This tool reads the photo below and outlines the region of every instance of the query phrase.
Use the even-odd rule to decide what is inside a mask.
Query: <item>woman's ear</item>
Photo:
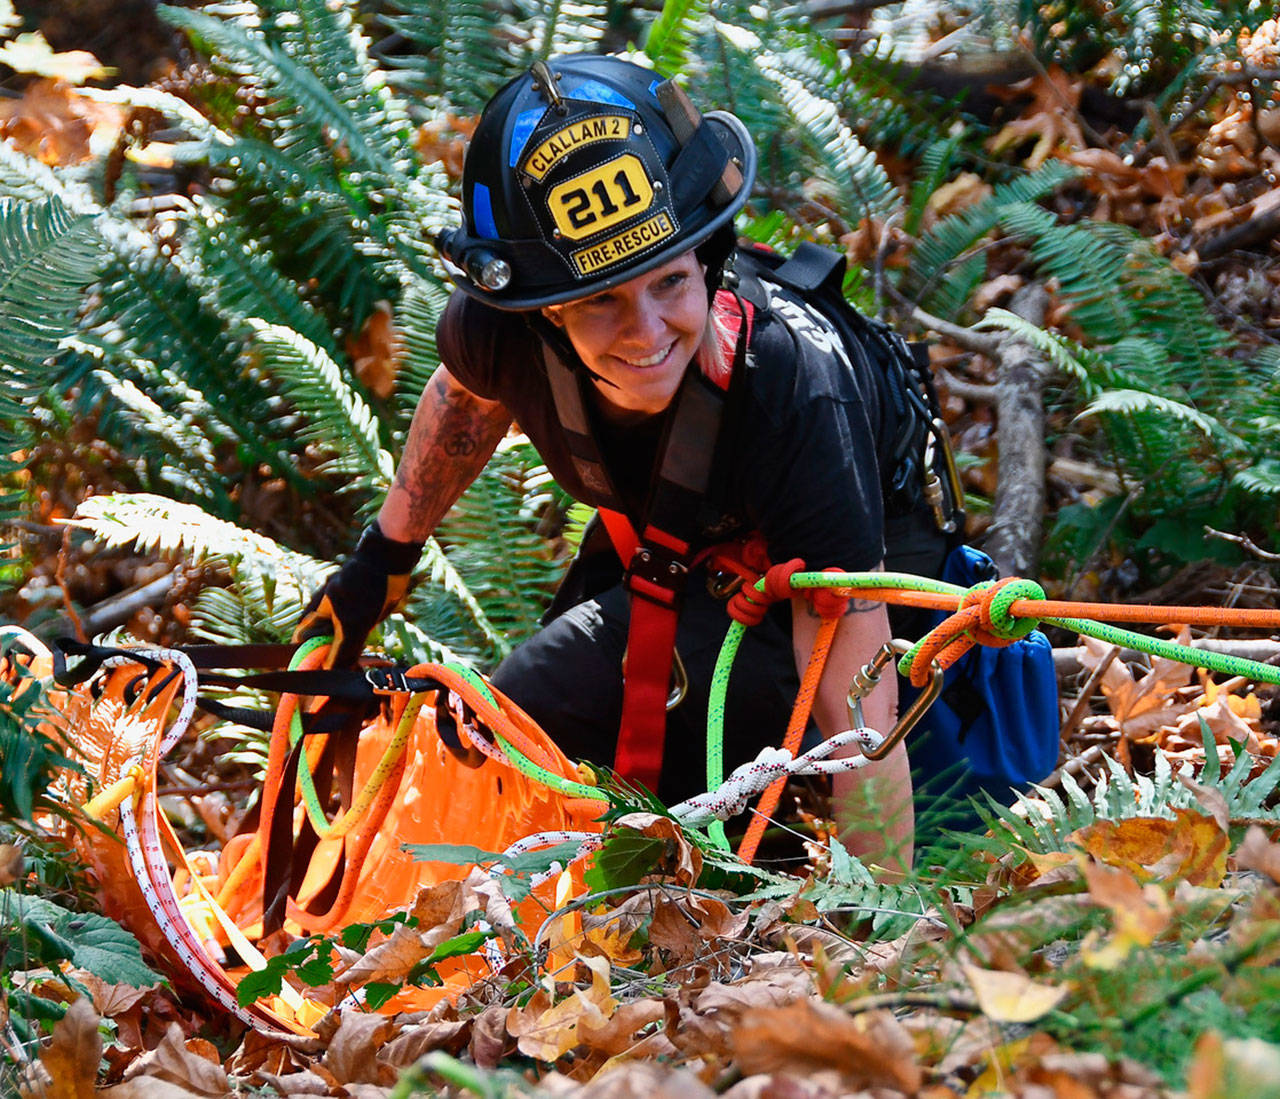
[[[558,306],[546,306],[541,309],[542,315],[557,327],[564,328],[564,323],[561,314],[561,308]]]

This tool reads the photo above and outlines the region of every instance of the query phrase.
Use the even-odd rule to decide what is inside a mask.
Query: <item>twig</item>
[[[911,316],[922,327],[938,333],[950,342],[967,350],[993,358],[998,357],[1002,341],[999,337],[987,335],[931,315],[920,307],[913,305]]]
[[[1250,539],[1244,535],[1221,531],[1206,525],[1203,530],[1209,536],[1233,543],[1262,560],[1269,561],[1280,561],[1280,554],[1275,553],[1261,549]]]
[[[976,383],[960,378],[943,368],[937,368],[938,379],[949,393],[971,402],[990,405],[996,402],[996,387],[988,383]]]
[[[1275,237],[1280,230],[1280,201],[1275,201],[1272,196],[1263,196],[1272,200],[1265,203],[1260,199],[1253,202],[1253,211],[1247,220],[1211,237],[1196,248],[1196,254],[1202,260],[1217,259],[1229,253]]]
[[[1169,131],[1151,99],[1143,99],[1143,113],[1152,130],[1154,136],[1153,145],[1161,150],[1172,168],[1180,162]]]
[[[1112,645],[1102,658],[1082,688],[1080,693],[1060,732],[1060,743],[1065,744],[1075,732],[1087,711],[1092,696],[1103,676],[1121,650],[1119,646]]]
[[[83,642],[88,640],[88,635],[82,622],[74,607],[66,577],[66,570],[70,546],[71,526],[64,528],[55,571],[55,579],[62,593],[62,599],[66,613],[79,641]]]
[[[962,993],[904,991],[874,994],[840,1005],[842,1009],[850,1013],[886,1009],[890,1010],[906,1007],[929,1007],[958,1012],[977,1013],[981,1010],[974,996]]]
[[[1043,780],[1036,785],[1051,788],[1059,787],[1065,774],[1074,777],[1089,767],[1101,762],[1106,756],[1104,745],[1093,745],[1080,755],[1072,757]]]

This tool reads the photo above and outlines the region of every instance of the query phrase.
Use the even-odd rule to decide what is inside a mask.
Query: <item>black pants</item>
[[[629,608],[626,593],[618,583],[598,595],[571,606],[513,652],[495,671],[492,682],[532,716],[569,757],[613,765],[622,710],[622,662],[627,643]],[[705,574],[697,569],[691,578],[677,628],[676,645],[688,677],[688,695],[669,713],[658,796],[669,806],[706,789],[706,727],[712,673],[731,620],[724,601],[708,594]],[[724,773],[755,757],[763,747],[781,745],[799,684],[791,649],[789,604],[773,608],[762,623],[747,629],[730,674],[725,713]]]
[[[550,613],[546,626],[504,660],[493,675],[494,684],[530,714],[569,757],[613,765],[622,707],[622,663],[629,620],[628,600],[620,582],[621,569],[610,547],[591,531]],[[724,726],[724,774],[755,757],[762,748],[782,744],[799,683],[791,641],[790,605],[774,606],[760,624],[747,629],[730,674]],[[705,573],[696,569],[689,582],[677,632],[676,647],[686,668],[690,687],[684,701],[669,713],[658,795],[668,806],[706,789],[706,715],[713,670],[731,620],[724,601],[708,593]],[[886,569],[937,576],[947,550],[928,512],[886,522]],[[930,612],[890,607],[892,632],[915,641],[927,628]],[[804,747],[816,744],[819,734],[811,721]]]

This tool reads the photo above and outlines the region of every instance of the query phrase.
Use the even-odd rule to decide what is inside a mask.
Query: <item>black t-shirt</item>
[[[768,285],[769,303],[755,312],[746,358],[746,387],[738,424],[724,426],[732,448],[726,455],[723,495],[708,518],[704,544],[757,530],[763,534],[773,562],[800,557],[812,571],[835,566],[854,572],[871,568],[883,559],[883,515],[877,458],[884,416],[879,393],[870,392],[866,374],[848,362],[840,343],[821,317],[779,287]],[[584,485],[573,463],[557,414],[545,368],[542,341],[521,315],[497,310],[455,291],[437,329],[437,345],[441,360],[460,383],[482,398],[502,402],[532,442],[561,486],[575,498],[596,506],[603,502]],[[621,497],[632,511],[652,469],[665,413],[623,430],[595,418],[598,444]]]

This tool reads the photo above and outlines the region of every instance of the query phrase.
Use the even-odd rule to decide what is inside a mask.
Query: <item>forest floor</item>
[[[512,922],[511,904],[528,880],[507,881],[505,893],[484,872],[404,898],[420,919],[335,943],[313,943],[284,976],[333,1003],[355,982],[392,988],[446,976],[448,949],[475,948],[479,921],[504,942],[505,962],[455,999],[392,1015],[356,1010],[326,1013],[309,1037],[277,1038],[249,1031],[169,972],[166,984],[112,979],[72,928],[72,963],[33,981],[39,997],[69,1007],[28,1067],[24,1093],[62,1099],[252,1095],[383,1097],[414,1093],[818,1099],[849,1095],[935,1099],[1001,1094],[1037,1099],[1134,1099],[1178,1095],[1199,1099],[1280,1096],[1280,847],[1275,788],[1280,784],[1277,692],[1245,676],[1214,676],[1165,660],[1140,661],[1088,642],[1062,674],[1063,757],[1041,796],[992,821],[986,835],[947,836],[920,852],[911,875],[872,877],[830,837],[821,805],[796,810],[806,833],[795,873],[735,871],[660,816],[636,814],[615,822],[595,901],[580,911],[544,897],[542,938]],[[1022,138],[1055,140],[1088,169],[1093,209],[1158,241],[1258,346],[1280,334],[1280,256],[1273,241],[1280,116],[1259,118],[1227,103],[1210,126],[1133,164],[1084,139],[1073,149],[1058,97],[1080,104],[1080,87],[1046,73],[1016,102]],[[7,621],[124,624],[137,639],[182,642],[192,595],[217,576],[150,555],[100,552],[55,527],[85,496],[116,488],[120,471],[84,423],[72,437],[36,447],[23,583],[0,612]],[[166,803],[184,839],[218,847],[240,829],[250,766],[213,739],[189,736],[166,766]],[[173,41],[151,35],[149,4],[124,19],[80,20],[94,4],[30,4],[57,49],[91,49],[135,81],[151,80]],[[1141,601],[1275,607],[1273,563],[1259,551],[1240,567],[1190,566],[1154,592],[1123,592]],[[13,141],[75,140],[95,124],[66,88],[28,83],[9,102],[2,130]],[[988,408],[961,394],[992,381],[995,364],[944,346],[938,358],[964,374],[946,397],[960,443],[989,460],[970,475],[981,491],[995,475]],[[1124,560],[1098,560],[1074,577],[1085,595],[1117,595],[1124,581]],[[987,304],[1006,302],[1019,283],[1014,256],[986,295]],[[117,30],[111,42],[76,35],[86,26]],[[951,201],[972,201],[980,185],[965,180]],[[1075,471],[1074,493],[1105,471]],[[0,858],[0,885],[23,872]],[[168,576],[160,595],[138,595]]]

